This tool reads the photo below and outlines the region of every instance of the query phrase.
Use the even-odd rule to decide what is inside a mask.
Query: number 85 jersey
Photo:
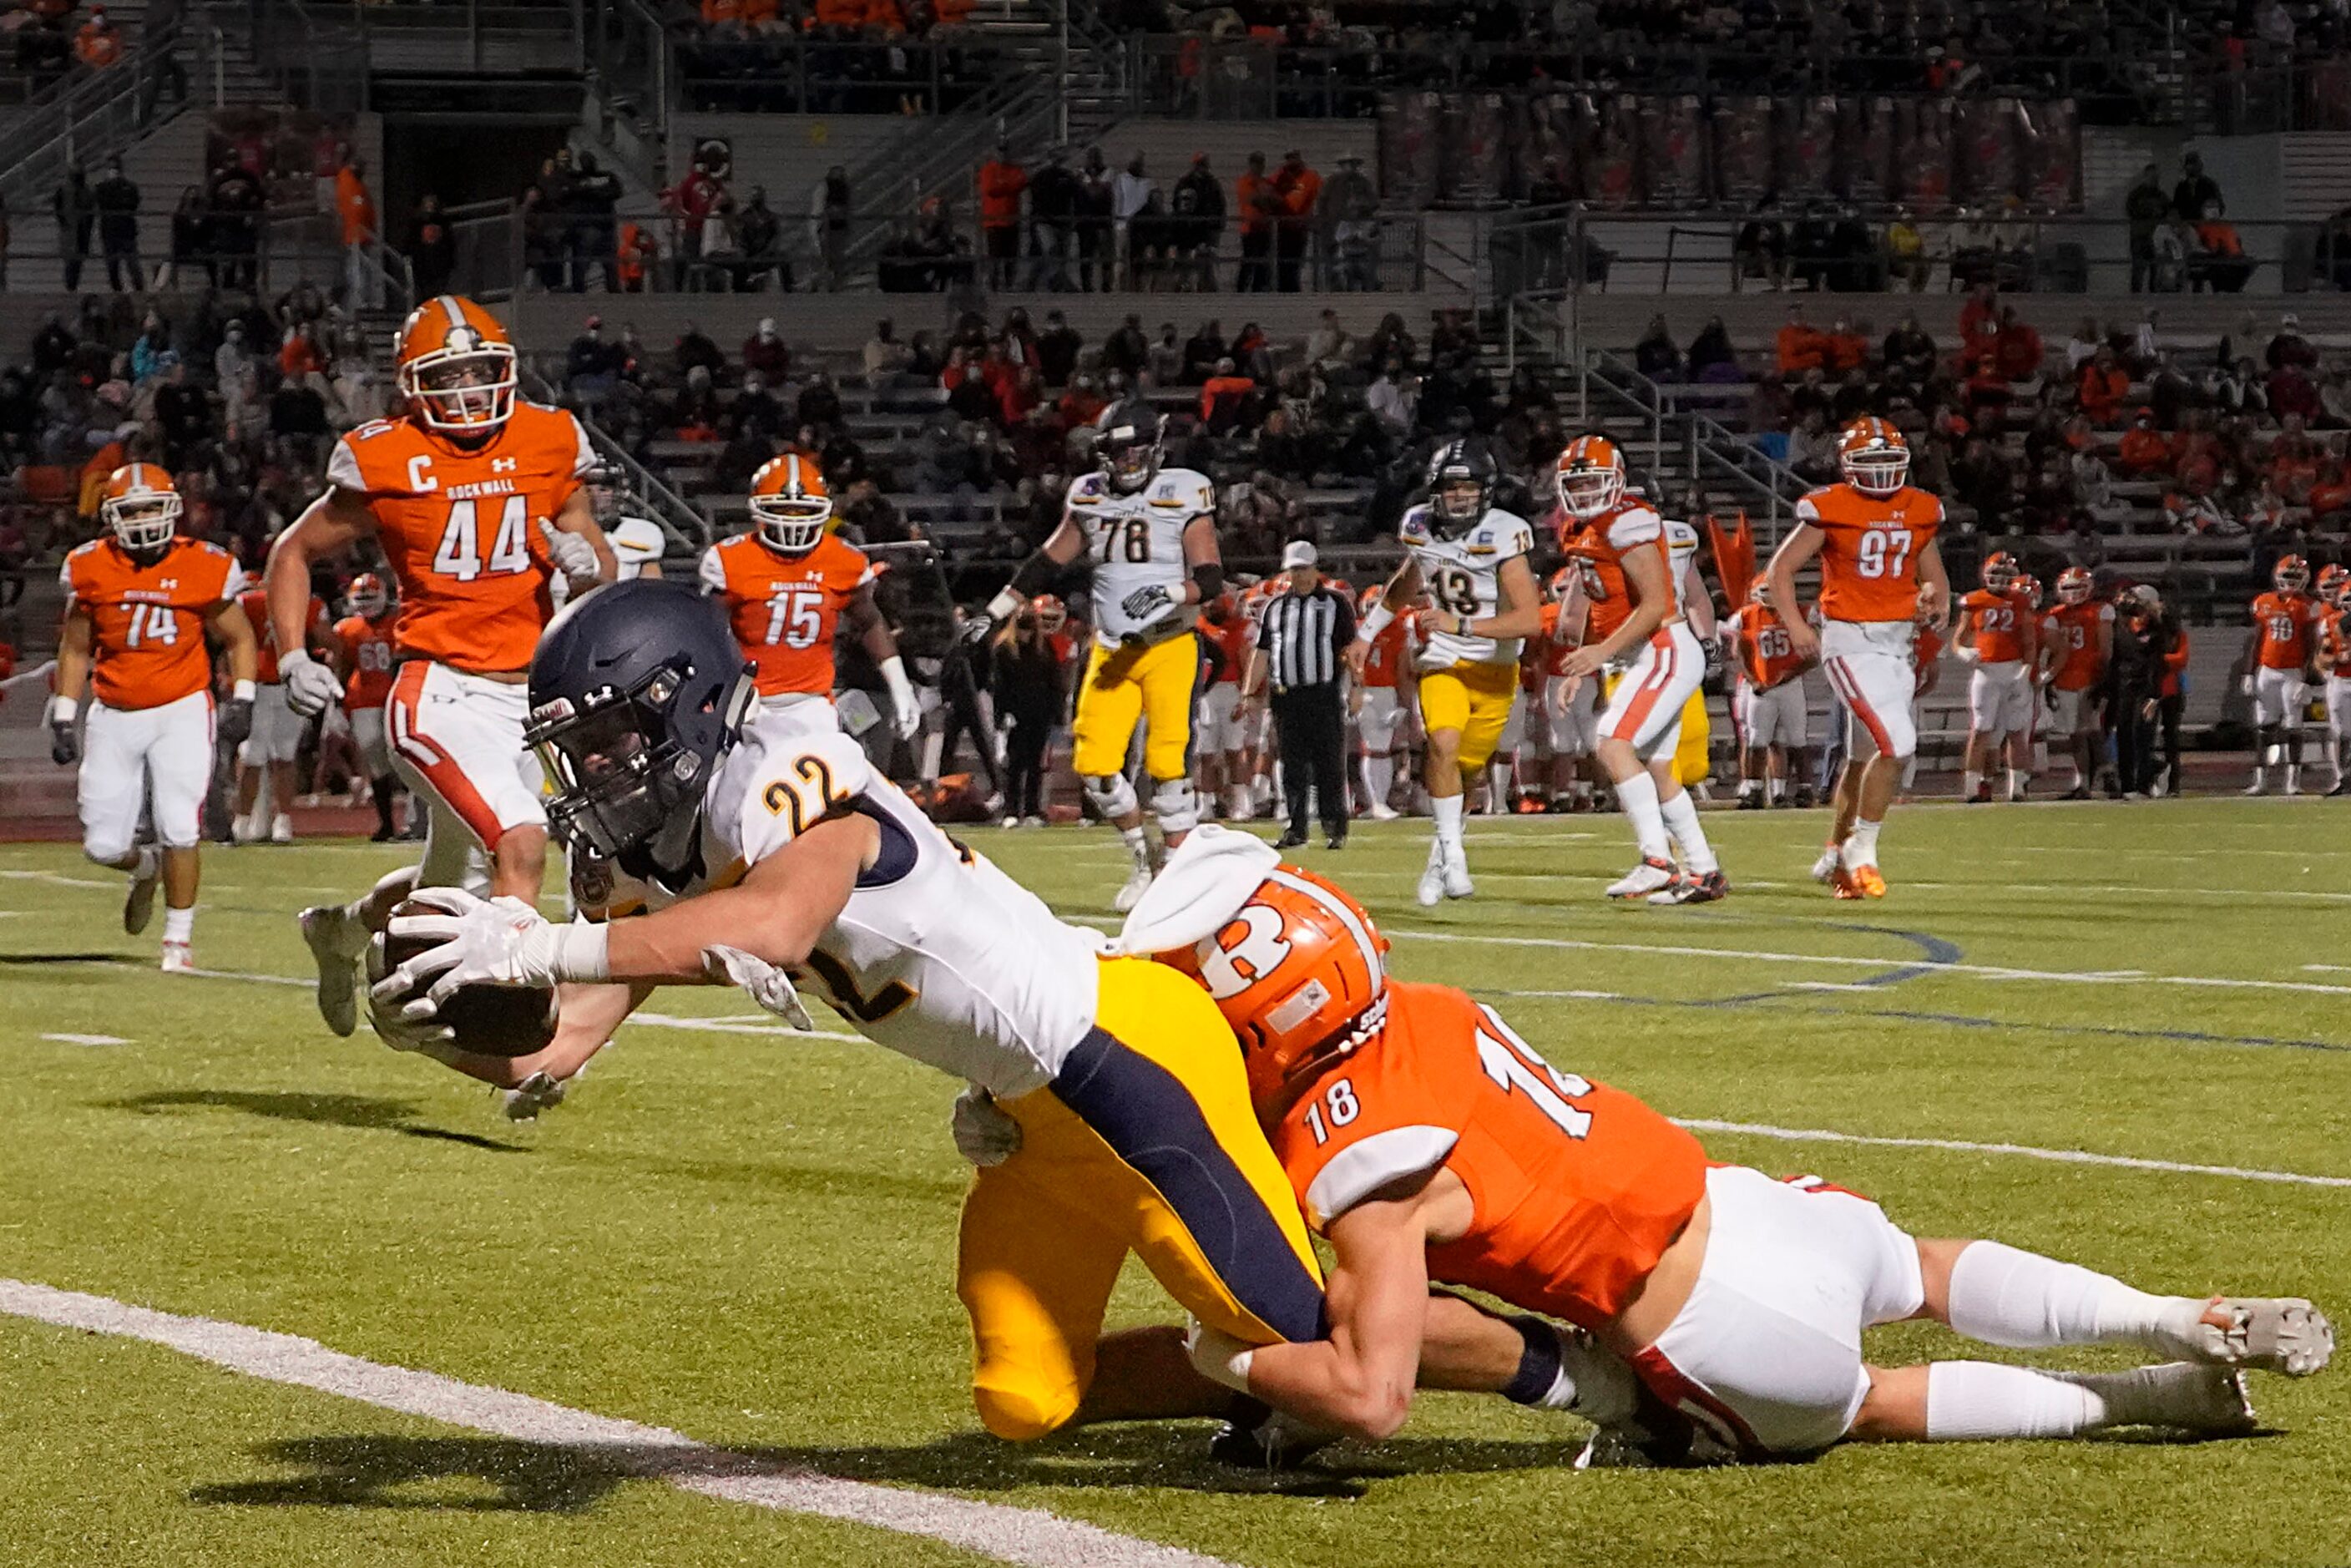
[[[1439,532],[1427,507],[1419,505],[1405,512],[1397,534],[1420,570],[1423,585],[1439,608],[1473,619],[1489,618],[1499,612],[1500,600],[1499,581],[1502,562],[1532,550],[1532,530],[1525,519],[1507,511],[1489,508],[1474,526],[1455,533]],[[1511,664],[1518,660],[1521,640],[1431,633],[1416,664],[1424,673],[1465,664]]]
[[[1811,491],[1797,504],[1797,520],[1821,530],[1824,537],[1819,558],[1822,584],[1819,603],[1824,620],[1855,622],[1910,622],[1915,619],[1918,591],[1917,559],[1936,537],[1944,520],[1944,507],[1937,497],[1907,486],[1888,497],[1865,496],[1848,484],[1838,483]]]
[[[1138,589],[1156,584],[1177,595],[1188,576],[1183,547],[1184,534],[1196,517],[1215,518],[1216,504],[1213,484],[1197,471],[1162,467],[1141,491],[1129,495],[1115,491],[1101,470],[1081,476],[1071,484],[1065,504],[1067,516],[1081,531],[1092,568],[1092,596],[1097,640],[1107,646],[1141,632],[1146,624],[1126,612],[1123,602]],[[1155,636],[1187,628],[1196,617],[1196,610],[1150,623]]]
[[[1463,1182],[1474,1207],[1465,1234],[1426,1249],[1432,1280],[1486,1291],[1521,1307],[1593,1327],[1617,1314],[1703,1198],[1708,1161],[1697,1139],[1631,1094],[1551,1067],[1492,1010],[1455,988],[1390,981],[1385,1027],[1366,1045],[1332,1061],[1267,1129],[1311,1228],[1324,1232],[1335,1218],[1394,1184],[1445,1168]]]
[[[410,421],[378,420],[351,430],[338,441],[327,465],[329,483],[363,500],[376,522],[379,541],[398,585],[399,609],[392,637],[398,657],[428,659],[470,674],[525,670],[553,608],[549,585],[554,573],[539,528],[559,512],[593,463],[593,449],[578,420],[567,412],[518,401],[510,417],[478,447],[464,447]]]

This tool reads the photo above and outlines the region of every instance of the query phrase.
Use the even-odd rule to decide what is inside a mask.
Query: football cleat
[[[155,871],[145,876],[134,876],[130,884],[122,910],[122,925],[126,934],[135,936],[142,933],[151,922],[154,901],[161,876],[160,853]]]
[[[1213,1460],[1238,1469],[1272,1472],[1294,1470],[1309,1457],[1337,1439],[1332,1435],[1316,1429],[1244,1395],[1235,1401],[1231,1416],[1211,1440],[1208,1452]]]
[[[1385,821],[1397,820],[1402,814],[1389,806],[1384,801],[1373,801],[1367,809],[1365,814],[1372,821]]]
[[[316,1001],[323,1019],[336,1035],[347,1038],[355,1032],[360,967],[370,934],[340,905],[322,905],[303,909],[298,917],[302,935],[317,966]]]
[[[1646,899],[1651,894],[1667,887],[1677,879],[1678,873],[1671,862],[1646,856],[1634,869],[1605,890],[1605,896],[1618,900]]]
[[[1873,863],[1849,868],[1847,873],[1848,879],[1863,896],[1873,899],[1883,898],[1887,893],[1887,883],[1877,868]]]
[[[1682,873],[1669,885],[1648,895],[1646,902],[1656,905],[1673,905],[1717,902],[1728,896],[1729,886],[1724,874],[1718,869],[1698,874]]]
[[[2257,772],[2251,783],[2241,791],[2241,796],[2252,797],[2260,796],[2264,792],[2266,782],[2262,776]]]
[[[1134,868],[1129,877],[1113,898],[1113,911],[1122,914],[1130,913],[1140,901],[1154,881],[1155,873],[1149,866],[1138,865]]]
[[[2163,1427],[2212,1437],[2249,1435],[2257,1429],[2258,1419],[2239,1370],[2192,1362],[2173,1362],[2112,1374],[2050,1373],[2051,1377],[2094,1388],[2106,1404],[2109,1424]]]
[[[2296,1377],[2314,1375],[2330,1364],[2335,1333],[2327,1317],[2308,1300],[2215,1297],[2194,1323],[2185,1328],[2166,1324],[2144,1342],[2158,1351],[2210,1365],[2273,1372]]]
[[[1467,863],[1466,852],[1458,851],[1444,857],[1440,870],[1441,890],[1447,899],[1458,899],[1471,896],[1475,890]]]
[[[165,974],[183,974],[193,973],[194,969],[191,943],[166,940],[162,945],[160,970]]]
[[[277,844],[289,844],[295,841],[295,835],[290,818],[287,813],[279,812],[273,817],[270,831],[270,841]]]
[[[1441,849],[1432,842],[1429,858],[1416,887],[1416,901],[1421,907],[1432,907],[1440,903],[1445,895],[1445,868]]]
[[[263,836],[263,830],[254,816],[237,816],[233,821],[231,830],[232,842],[241,845],[256,842]]]
[[[1834,898],[1843,901],[1859,900],[1866,896],[1851,873],[1840,864],[1832,872],[1827,883]]]
[[[1832,883],[1835,881],[1842,867],[1842,845],[1832,841],[1812,865],[1811,876],[1816,883]]]

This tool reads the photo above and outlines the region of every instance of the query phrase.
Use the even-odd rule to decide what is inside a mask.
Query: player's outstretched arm
[[[1951,602],[1950,584],[1940,549],[1939,539],[1929,539],[1917,557],[1918,598],[1920,611],[1932,624],[1940,625],[1949,615]]]
[[[659,988],[649,983],[561,985],[558,997],[559,1019],[554,1038],[542,1050],[526,1056],[507,1058],[465,1051],[436,1041],[418,1045],[416,1051],[461,1072],[498,1088],[514,1089],[539,1073],[557,1084],[569,1081],[611,1040],[618,1027]]]
[[[737,886],[690,898],[653,914],[611,924],[602,978],[705,984],[711,980],[706,952],[715,947],[736,947],[779,968],[791,969],[804,963],[818,938],[844,908],[860,873],[872,863],[879,852],[880,830],[871,819],[852,813],[816,824],[755,866]]]
[[[1807,663],[1819,657],[1819,637],[1804,616],[1795,586],[1796,573],[1818,556],[1827,537],[1819,527],[1802,521],[1786,536],[1773,556],[1767,570],[1768,592],[1771,606],[1785,628],[1792,651]]]
[[[1061,522],[1044,543],[1017,568],[1009,582],[990,601],[981,621],[975,623],[979,640],[985,640],[995,629],[1016,614],[1025,602],[1050,587],[1061,570],[1085,551],[1085,538],[1081,527],[1066,508]]]

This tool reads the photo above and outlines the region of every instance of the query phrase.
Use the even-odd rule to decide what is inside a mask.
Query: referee
[[[1346,653],[1356,634],[1356,616],[1345,597],[1322,585],[1313,543],[1295,539],[1282,552],[1286,591],[1268,601],[1242,688],[1246,698],[1270,688],[1271,712],[1277,723],[1288,810],[1288,828],[1276,847],[1288,850],[1306,844],[1309,794],[1317,798],[1329,849],[1343,846],[1349,818],[1349,789],[1344,754],[1343,684],[1347,670]]]

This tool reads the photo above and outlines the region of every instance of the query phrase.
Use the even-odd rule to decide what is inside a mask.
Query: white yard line
[[[101,1034],[69,1032],[47,1032],[37,1037],[46,1041],[88,1047],[108,1047],[130,1044],[131,1040],[125,1038]]]
[[[590,1413],[506,1390],[347,1355],[304,1338],[208,1318],[167,1313],[109,1298],[0,1279],[0,1312],[67,1328],[145,1341],[246,1375],[316,1391],[507,1439],[579,1450],[590,1460],[705,1496],[779,1511],[828,1518],[939,1542],[1005,1562],[1041,1568],[1230,1568],[1219,1559],[1130,1537],[1039,1511],[970,1500],[954,1494],[841,1479],[703,1445],[675,1431]]]
[[[2351,1177],[2179,1162],[2010,1144],[1917,1137],[1880,1136],[1698,1118],[1674,1118],[1678,1124],[1694,1131],[1725,1133],[1795,1142],[1813,1142],[2005,1155],[2060,1163],[2216,1176],[2249,1181],[2351,1189]]]

